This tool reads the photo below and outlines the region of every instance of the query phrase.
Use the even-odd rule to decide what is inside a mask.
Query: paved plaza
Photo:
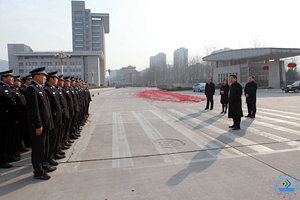
[[[111,88],[107,89],[91,90],[93,95],[90,110],[90,116],[88,122],[84,127],[81,136],[66,153],[66,158],[61,160],[57,170],[52,173],[49,181],[34,180],[30,160],[30,152],[23,154],[21,161],[13,163],[14,167],[10,169],[0,169],[0,200],[21,200],[28,199],[59,200],[63,199],[82,200],[180,200],[184,199],[193,200],[205,199],[212,200],[225,200],[229,199],[248,200],[253,199],[274,200],[279,199],[274,190],[274,184],[280,175],[289,174],[300,179],[300,93],[285,93],[280,90],[258,90],[257,115],[255,119],[242,118],[241,130],[233,131],[228,128],[233,123],[226,115],[220,114],[221,107],[219,94],[214,97],[215,102],[214,111],[203,111],[207,102],[193,103],[181,103],[154,101],[136,97],[137,92],[154,88]],[[177,92],[180,93],[205,97],[203,93],[194,93],[190,91]],[[243,97],[243,112],[247,114],[245,101]],[[299,190],[296,199],[300,199]]]

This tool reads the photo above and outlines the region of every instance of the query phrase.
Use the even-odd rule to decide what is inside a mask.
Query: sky
[[[300,48],[300,28],[299,23],[300,17],[299,13],[300,1],[296,0],[206,0],[86,0],[86,5],[92,12],[110,13],[110,33],[106,35],[106,48],[107,68],[115,69],[130,65],[136,66],[139,71],[149,66],[149,57],[160,52],[166,53],[168,65],[173,63],[173,51],[181,47],[189,48],[189,59],[205,56],[212,49],[218,49],[226,47],[234,49],[254,47],[255,44],[266,47],[279,47]],[[71,0],[0,0],[0,59],[8,60],[7,55],[7,43],[23,43],[31,46],[34,51],[72,51]]]

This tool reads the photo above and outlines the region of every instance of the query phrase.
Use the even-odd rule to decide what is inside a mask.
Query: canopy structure
[[[214,81],[218,84],[222,83],[223,79],[229,79],[230,74],[235,74],[238,78],[242,85],[246,84],[248,80],[248,76],[255,76],[257,82],[260,87],[276,88],[280,88],[286,84],[285,67],[283,59],[300,55],[300,48],[247,48],[245,49],[239,49],[229,50],[225,49],[220,51],[215,52],[203,58],[203,62],[204,61],[212,62],[214,64],[213,73],[213,77]]]
[[[296,48],[249,48],[245,49],[241,49],[229,50],[213,53],[203,58],[203,61],[224,61],[243,60],[265,60],[280,59],[284,58],[297,56],[300,55],[300,49]]]

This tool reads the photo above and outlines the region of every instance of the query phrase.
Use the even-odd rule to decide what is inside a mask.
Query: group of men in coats
[[[229,127],[233,130],[240,130],[241,117],[243,117],[242,104],[242,100],[243,88],[237,80],[237,76],[233,74],[234,75],[230,75],[230,79],[231,85],[229,86],[227,80],[224,80],[220,90],[221,98],[222,109],[222,113],[227,113],[227,104],[229,104],[228,109],[228,117],[233,119],[233,125]],[[245,86],[244,92],[246,97],[246,101],[248,109],[248,115],[245,117],[255,118],[256,110],[256,100],[257,84],[255,80],[254,76],[250,76],[248,80],[249,81]],[[207,104],[205,109],[209,109],[209,103],[210,105],[210,110],[213,110],[213,97],[215,93],[215,86],[211,78],[209,78],[205,88],[205,93],[207,100]]]
[[[31,71],[29,75],[22,78],[18,76],[13,76],[13,70],[9,70],[4,72],[0,72],[1,79],[0,86],[0,168],[9,168],[13,166],[9,163],[20,160],[20,153],[27,151],[31,146],[31,158],[34,171],[34,178],[44,180],[48,180],[50,177],[48,173],[56,170],[58,163],[56,160],[65,158],[65,154],[64,150],[69,149],[73,142],[80,137],[80,133],[89,115],[88,111],[91,98],[87,83],[77,78],[66,76],[58,76],[56,72],[46,73],[44,66]]]

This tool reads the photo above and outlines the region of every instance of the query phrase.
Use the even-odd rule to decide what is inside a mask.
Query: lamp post
[[[109,74],[108,86],[110,86],[110,75],[112,71],[113,70],[109,69],[107,71]]]
[[[96,72],[90,72],[92,77],[92,83],[94,86],[94,74],[96,74]]]
[[[61,53],[57,53],[53,55],[55,58],[59,58],[60,59],[61,71],[62,76],[63,74],[63,69],[64,63],[64,59],[70,58],[72,56],[70,54],[66,54],[63,52],[59,52]]]

